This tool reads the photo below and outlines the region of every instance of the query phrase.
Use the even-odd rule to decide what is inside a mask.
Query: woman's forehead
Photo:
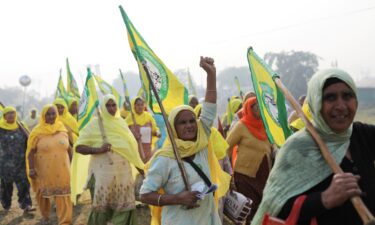
[[[191,117],[195,118],[195,113],[189,110],[183,110],[179,112],[176,116],[176,120],[181,119],[191,118]]]

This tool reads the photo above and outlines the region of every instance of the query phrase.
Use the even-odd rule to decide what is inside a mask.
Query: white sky
[[[122,5],[135,26],[149,45],[171,70],[189,67],[192,74],[197,82],[202,81],[204,74],[198,65],[200,55],[214,57],[218,71],[229,66],[247,66],[246,51],[248,46],[253,46],[256,52],[261,56],[270,51],[274,52],[296,50],[310,51],[322,57],[321,68],[329,66],[332,60],[337,60],[339,67],[348,71],[357,81],[367,72],[375,76],[375,0],[257,0],[191,0],[187,1],[165,0],[131,0],[125,1],[105,0],[66,0],[62,1],[46,0],[1,0],[0,5],[0,87],[18,86],[18,77],[27,73],[33,80],[30,88],[39,91],[42,96],[54,93],[60,68],[65,69],[65,58],[69,57],[72,71],[80,87],[85,78],[85,66],[89,64],[100,64],[102,77],[110,82],[118,75],[118,69],[137,71],[137,66],[128,44],[125,25],[122,20],[118,5]]]

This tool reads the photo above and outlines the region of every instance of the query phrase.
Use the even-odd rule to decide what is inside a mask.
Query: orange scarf
[[[244,104],[243,111],[243,117],[241,118],[241,122],[245,124],[251,134],[255,136],[257,139],[262,140],[266,140],[267,136],[265,130],[262,120],[260,119],[255,118],[252,111],[252,106],[257,103],[256,97],[252,97],[247,100]]]

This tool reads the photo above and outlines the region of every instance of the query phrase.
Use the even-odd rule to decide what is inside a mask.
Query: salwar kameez
[[[105,224],[110,221],[114,224],[127,224],[131,225],[136,224],[135,207],[134,182],[132,175],[132,171],[129,162],[124,158],[115,152],[113,153],[109,153],[113,162],[112,166],[108,161],[108,157],[106,154],[94,155],[91,156],[89,171],[89,178],[87,188],[89,188],[92,195],[92,210],[89,216],[88,224],[93,225]]]
[[[44,218],[49,218],[51,207],[50,200],[53,199],[56,205],[56,212],[58,219],[60,225],[71,224],[73,211],[72,204],[70,197],[70,164],[68,152],[69,142],[67,132],[59,132],[52,135],[48,135],[40,137],[36,146],[37,151],[35,155],[35,169],[37,173],[37,178],[32,181],[34,191],[36,192],[36,198],[41,213]]]
[[[0,200],[2,205],[4,209],[8,210],[11,206],[13,190],[13,184],[15,183],[18,190],[18,202],[21,209],[25,209],[27,207],[32,205],[32,203],[29,190],[30,186],[26,176],[25,161],[26,144],[27,138],[26,136],[20,128],[13,130],[8,130],[0,128],[0,177],[1,181],[0,196]]]

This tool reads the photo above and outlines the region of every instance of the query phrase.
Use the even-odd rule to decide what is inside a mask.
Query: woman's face
[[[57,115],[56,116],[57,113],[55,109],[56,108],[50,107],[47,111],[45,115],[45,119],[47,124],[54,124],[56,119]]]
[[[190,100],[189,104],[193,109],[199,104],[198,99],[195,97],[194,97]]]
[[[174,122],[176,132],[179,139],[181,139],[185,141],[196,141],[197,131],[198,128],[196,118],[194,113],[188,110],[184,110],[180,112],[176,116],[175,120],[175,124]]]
[[[143,100],[139,99],[138,98],[135,102],[135,106],[134,109],[135,107],[135,112],[140,115],[141,114],[143,113],[144,109],[144,104]]]
[[[69,112],[73,115],[77,114],[78,112],[77,102],[75,100],[71,105],[69,109]]]
[[[340,82],[341,83],[336,83],[329,86],[324,89],[323,94],[321,114],[324,120],[331,129],[336,133],[341,133],[345,131],[349,128],[353,121],[355,116],[358,102],[356,96],[354,92],[346,83]]]
[[[58,110],[58,112],[60,116],[64,114],[63,113],[65,108],[64,106],[60,104],[56,104],[56,106]]]
[[[255,103],[251,106],[251,110],[253,114],[256,119],[261,119],[259,107],[258,103]]]
[[[115,116],[115,115],[117,111],[117,106],[115,102],[111,99],[107,101],[106,105],[105,105],[108,112],[110,114],[113,116]]]
[[[14,111],[10,111],[4,114],[4,118],[8,124],[13,124],[15,121],[16,113]]]

